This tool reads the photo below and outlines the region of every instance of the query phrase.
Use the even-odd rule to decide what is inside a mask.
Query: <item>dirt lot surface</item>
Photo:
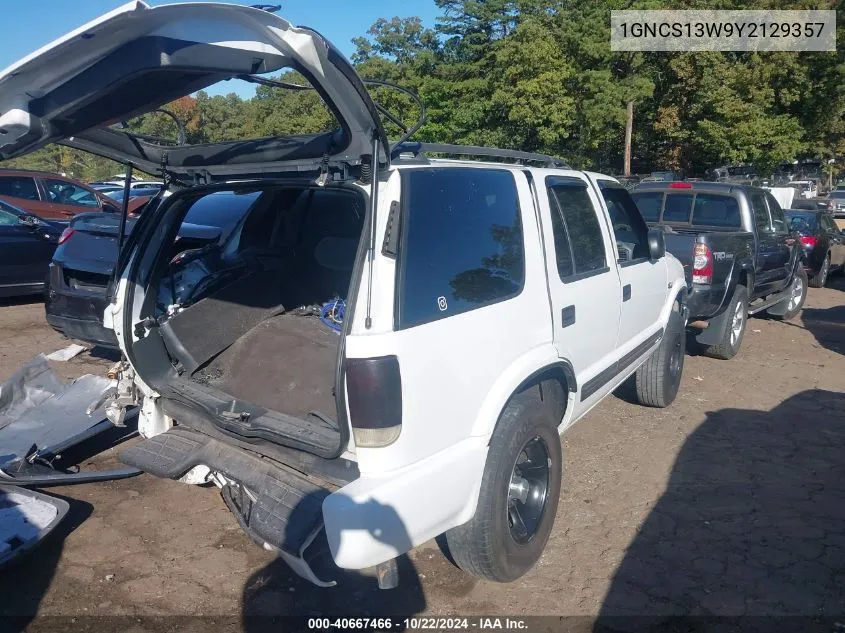
[[[667,410],[646,409],[611,396],[564,436],[564,490],[551,539],[539,565],[515,584],[498,585],[476,580],[455,569],[434,543],[418,549],[400,563],[400,588],[380,593],[371,574],[343,574],[338,587],[320,590],[296,578],[283,563],[251,543],[241,532],[214,488],[199,488],[146,476],[113,482],[49,489],[71,501],[71,515],[54,537],[18,568],[0,574],[0,613],[24,615],[220,615],[238,619],[243,615],[532,614],[578,615],[621,614],[766,614],[845,615],[845,279],[836,275],[827,289],[811,290],[803,315],[791,323],[753,317],[740,356],[728,362],[688,354],[679,399]],[[0,379],[5,379],[25,360],[68,344],[45,324],[41,303],[7,302],[0,305]],[[110,362],[87,354],[55,366],[66,378],[104,370]],[[95,458],[97,462],[113,461],[117,448]]]

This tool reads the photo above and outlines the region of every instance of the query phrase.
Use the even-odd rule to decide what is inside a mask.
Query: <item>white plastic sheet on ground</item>
[[[37,446],[39,453],[50,452],[51,447],[67,446],[68,441],[106,419],[103,406],[98,407],[89,415],[87,409],[91,403],[97,400],[114,383],[106,378],[92,375],[85,375],[69,383],[62,380],[52,371],[45,355],[40,355],[24,365],[9,379],[0,385],[0,469],[9,462],[24,457],[33,445]]]
[[[86,347],[78,344],[71,344],[66,347],[51,353],[46,356],[47,360],[60,361],[68,361],[87,349]]]

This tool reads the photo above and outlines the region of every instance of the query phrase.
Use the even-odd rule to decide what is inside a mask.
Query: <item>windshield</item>
[[[828,198],[833,199],[845,199],[845,190],[838,190],[829,193]]]

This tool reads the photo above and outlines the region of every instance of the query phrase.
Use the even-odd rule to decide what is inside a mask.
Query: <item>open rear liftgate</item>
[[[201,433],[182,427],[177,427],[147,440],[123,452],[120,458],[122,462],[163,478],[180,479],[196,466],[207,466],[220,486],[223,499],[245,532],[260,546],[278,552],[289,566],[300,576],[319,586],[326,587],[336,585],[335,581],[325,581],[318,578],[306,558],[306,552],[323,530],[322,502],[331,491],[299,474],[242,449],[228,445]],[[314,552],[315,557],[328,552]]]

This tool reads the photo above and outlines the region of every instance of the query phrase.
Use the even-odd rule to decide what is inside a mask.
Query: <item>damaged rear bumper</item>
[[[388,561],[470,519],[475,510],[487,453],[485,438],[470,438],[449,449],[399,471],[378,475],[363,475],[339,489],[251,452],[185,427],[175,427],[126,450],[120,461],[160,477],[179,479],[198,466],[205,466],[212,474],[211,478],[221,487],[224,500],[246,533],[263,548],[278,551],[299,575],[321,586],[331,585],[333,579],[313,572],[310,559],[320,557],[319,553],[306,554],[323,529],[334,564],[341,568],[362,569]]]
[[[397,471],[375,475],[366,474],[325,498],[322,504],[327,538],[334,562],[341,568],[358,569],[374,566],[403,554],[450,529],[468,521],[475,511],[488,449],[486,437],[471,437],[426,459]]]

